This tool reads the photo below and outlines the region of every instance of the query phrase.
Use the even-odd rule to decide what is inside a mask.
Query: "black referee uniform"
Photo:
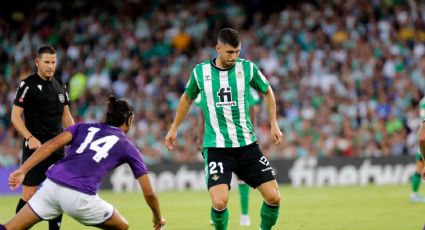
[[[32,135],[38,139],[42,144],[59,134],[63,131],[62,117],[65,105],[69,105],[69,97],[64,84],[53,77],[49,80],[43,80],[36,72],[24,80],[20,82],[14,101],[14,105],[22,107],[25,121],[25,125]],[[46,179],[45,173],[49,167],[64,156],[64,148],[57,150],[57,151],[32,169],[26,175],[22,185],[31,186],[38,186]],[[35,150],[29,149],[27,140],[24,140],[23,147],[22,162],[26,161]]]

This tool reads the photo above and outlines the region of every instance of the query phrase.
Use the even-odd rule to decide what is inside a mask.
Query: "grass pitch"
[[[305,188],[295,188],[284,186],[280,188],[282,197],[280,217],[274,229],[285,230],[391,230],[422,229],[425,222],[425,204],[415,204],[408,201],[410,190],[408,185],[390,186],[337,187]],[[164,216],[167,220],[167,224],[164,229],[171,230],[214,230],[209,224],[210,200],[206,191],[195,192],[185,191],[183,192],[165,192],[159,193],[160,202]],[[143,199],[142,193],[127,193],[115,194],[111,192],[101,192],[100,196],[115,206],[126,218],[130,224],[130,229],[139,230],[152,229],[151,214]],[[230,195],[229,206],[230,217],[228,230],[240,229],[259,230],[259,212],[261,205],[261,195],[255,190],[251,190],[250,212],[252,227],[239,227],[239,199],[238,190],[233,190]],[[18,198],[17,196],[0,196],[0,223],[3,223],[13,216]],[[61,230],[88,229],[95,229],[80,224],[65,214]],[[31,229],[38,230],[47,229],[47,222],[41,222]]]

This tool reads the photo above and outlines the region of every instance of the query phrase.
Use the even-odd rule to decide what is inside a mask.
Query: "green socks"
[[[271,230],[272,228],[276,223],[277,219],[279,215],[279,206],[269,205],[264,202],[263,201],[263,205],[262,205],[260,214],[261,218],[261,225],[260,223],[261,230]]]
[[[412,191],[416,193],[416,191],[417,193],[421,182],[421,175],[417,173],[414,173],[414,176],[413,174],[411,179],[412,183]]]
[[[228,221],[229,215],[227,208],[224,209],[219,211],[215,209],[212,206],[211,211],[211,218],[214,224],[215,230],[227,230]]]
[[[241,214],[244,215],[248,215],[249,199],[249,195],[250,189],[249,185],[245,184],[239,184],[240,201],[241,207]]]

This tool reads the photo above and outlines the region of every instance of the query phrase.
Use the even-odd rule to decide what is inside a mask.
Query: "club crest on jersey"
[[[240,79],[244,76],[243,75],[242,72],[238,72],[237,74],[237,78]]]
[[[216,102],[216,107],[223,107],[232,106],[236,106],[236,102],[232,100],[231,89],[230,85],[229,87],[224,87],[219,89],[219,92],[217,92],[217,95],[219,99],[219,102]]]
[[[63,103],[65,102],[65,98],[63,94],[59,94],[59,100],[62,104]]]
[[[217,181],[219,178],[219,176],[215,174],[211,177],[212,180]]]

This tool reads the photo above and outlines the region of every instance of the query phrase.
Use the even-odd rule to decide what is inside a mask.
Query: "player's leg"
[[[30,208],[28,204],[26,204],[10,221],[5,224],[6,229],[9,230],[17,230],[28,229],[34,225],[35,224],[41,221],[40,216],[39,218],[35,212]]]
[[[27,203],[37,190],[38,186],[41,182],[39,179],[34,176],[35,170],[30,170],[25,177],[25,178],[22,184],[22,190],[21,197],[17,205],[16,209],[16,213],[18,213]],[[24,145],[22,158],[22,162],[24,162],[30,157],[33,152],[33,151],[26,147],[25,142]]]
[[[276,180],[272,180],[265,183],[257,187],[263,197],[264,201],[262,205],[260,214],[261,218],[261,223],[260,225],[262,230],[268,230],[272,228],[276,223],[279,214],[280,200],[280,195],[278,185]]]
[[[212,148],[208,149],[204,149],[202,153],[204,160],[205,173],[207,186],[210,196],[212,203],[211,213],[211,218],[213,222],[214,226],[216,230],[225,230],[227,229],[229,214],[227,209],[227,205],[232,174],[235,165],[234,160],[229,153],[230,149],[219,149]]]
[[[49,183],[45,183],[29,200],[27,204],[20,210],[14,218],[5,225],[6,229],[10,230],[13,229],[28,229],[39,221],[52,219],[56,217],[62,213],[62,212],[55,199],[55,191],[58,189]]]
[[[223,230],[227,229],[228,222],[228,218],[229,216],[227,208],[228,199],[229,191],[228,193],[229,187],[227,184],[220,184],[212,187],[209,190],[210,197],[212,201],[211,216],[211,218],[214,224],[216,230]]]
[[[104,229],[115,229],[119,230],[124,229],[128,229],[129,227],[128,223],[122,215],[109,203],[101,198],[96,194],[92,195],[88,194],[75,190],[65,187],[61,186],[56,193],[59,201],[60,205],[64,212],[77,221],[83,224],[88,226],[92,226]],[[45,180],[51,182],[49,179]]]
[[[129,225],[126,219],[115,209],[112,216],[109,219],[102,223],[94,226],[102,229],[121,230],[125,230],[129,228]]]
[[[278,185],[275,178],[273,169],[270,163],[262,153],[257,144],[252,145],[248,146],[244,149],[244,153],[240,155],[241,157],[237,170],[235,172],[242,180],[252,187],[258,189],[261,193],[264,199],[260,214],[261,220],[261,230],[270,230],[275,224],[279,215],[280,195]]]
[[[250,189],[249,185],[244,182],[241,180],[239,180],[239,184],[238,185],[239,189],[240,201],[241,210],[240,223],[241,226],[250,226],[251,223],[250,218],[248,214],[249,200],[249,195]]]
[[[416,155],[416,170],[412,176],[411,178],[412,190],[410,196],[410,201],[415,202],[425,202],[425,198],[420,195],[418,191],[422,180],[421,176],[421,172],[425,165],[423,160],[420,154],[418,152]]]
[[[45,174],[49,167],[58,161],[62,159],[64,155],[64,150],[62,149],[57,150],[57,151],[42,162],[42,163],[46,165],[40,166],[44,168],[42,168],[42,175],[46,175]],[[59,230],[61,226],[62,220],[63,215],[61,214],[59,215],[53,219],[49,220],[49,230]],[[44,178],[43,181],[45,178],[44,176]]]

